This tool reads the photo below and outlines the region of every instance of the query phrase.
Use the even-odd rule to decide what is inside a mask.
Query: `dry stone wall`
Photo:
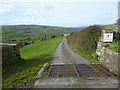
[[[98,42],[98,46],[96,52],[99,56],[98,61],[99,59],[100,64],[109,69],[109,71],[114,72],[112,73],[118,74],[118,64],[119,62],[118,61],[119,57],[118,59],[119,53],[116,53],[116,52],[109,49],[105,48],[102,42]]]
[[[20,55],[19,48],[17,46],[13,45],[8,45],[6,46],[0,46],[2,50],[2,64],[7,63],[11,62],[9,61],[17,60],[21,58]]]

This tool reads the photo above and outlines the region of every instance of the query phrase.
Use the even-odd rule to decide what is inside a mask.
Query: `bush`
[[[87,28],[83,29],[78,32],[73,33],[72,35],[68,36],[68,43],[72,44],[78,48],[86,50],[89,49],[93,50],[91,49],[94,49],[94,51],[97,47],[97,42],[98,42],[101,35],[101,30],[102,30],[100,26],[96,25],[92,26],[91,26]]]

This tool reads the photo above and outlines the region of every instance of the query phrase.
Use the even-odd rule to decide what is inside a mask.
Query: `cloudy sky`
[[[72,27],[76,27],[92,25],[97,24],[111,24],[115,22],[118,18],[118,1],[120,0],[102,0],[104,1],[98,0],[97,2],[93,0],[0,0],[0,24],[5,25],[12,25],[25,24],[46,25],[55,26]]]

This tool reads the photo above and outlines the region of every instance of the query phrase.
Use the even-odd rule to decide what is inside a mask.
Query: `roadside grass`
[[[96,53],[96,50],[92,49],[94,50],[86,49],[88,50],[84,50],[76,47],[79,47],[72,44],[68,43],[68,46],[79,55],[80,55],[85,58],[89,60],[91,63],[96,63],[94,64],[99,63],[98,58],[96,57],[94,57],[91,55]]]
[[[98,58],[96,57],[94,57],[91,55],[96,53],[96,51],[94,50],[79,50],[79,55],[80,55],[84,57],[90,61],[92,63],[96,63],[94,64],[99,63]]]
[[[34,79],[35,79],[36,76],[38,72],[42,67],[45,63],[50,63],[52,58],[52,56],[56,47],[58,46],[61,41],[62,41],[63,37],[59,37],[51,39],[44,41],[38,41],[34,43],[21,48],[20,49],[20,53],[22,58],[21,60],[17,60],[4,65],[3,66],[3,80],[2,84],[3,86],[1,87],[5,88],[9,88],[13,86],[13,87],[20,83],[22,83],[29,80]]]
[[[119,44],[120,44],[120,40],[116,41],[110,44],[111,45],[105,48],[107,48],[112,50],[118,53],[120,53]]]

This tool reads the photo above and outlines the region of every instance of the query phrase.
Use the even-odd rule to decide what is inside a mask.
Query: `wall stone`
[[[114,72],[112,73],[118,74],[118,58],[119,54],[114,51],[111,50],[104,47],[105,46],[108,44],[105,45],[104,43],[100,42],[98,42],[98,46],[96,52],[99,56],[98,61],[99,59],[100,64],[109,69],[109,71]]]
[[[17,60],[21,58],[20,56],[20,52],[18,47],[15,45],[5,45],[3,46],[4,45],[0,46],[0,47],[2,50],[2,64],[7,63],[11,62],[9,61]]]

